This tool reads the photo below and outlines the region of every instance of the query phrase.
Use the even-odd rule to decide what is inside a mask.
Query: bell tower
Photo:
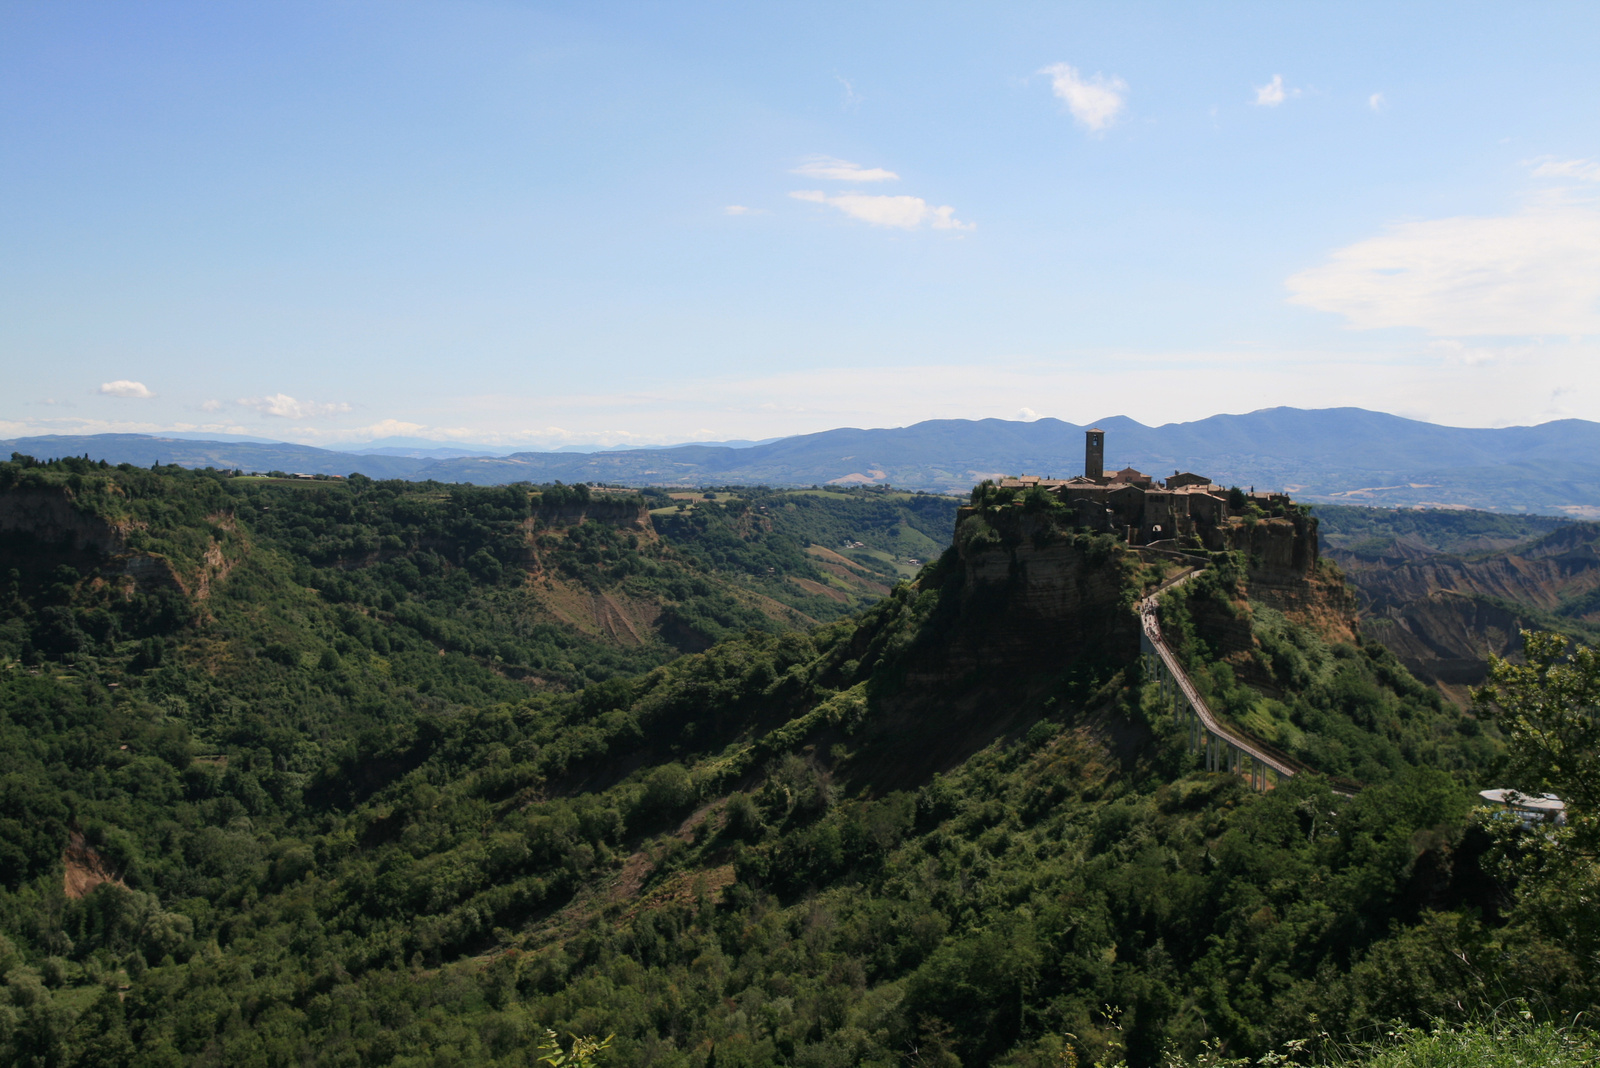
[[[1103,479],[1104,475],[1104,432],[1098,428],[1086,430],[1085,476],[1096,481]]]

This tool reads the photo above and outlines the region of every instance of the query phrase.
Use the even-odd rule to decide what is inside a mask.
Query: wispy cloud
[[[955,220],[953,206],[931,206],[922,198],[910,196],[851,194],[829,195],[821,191],[794,191],[789,194],[794,199],[831,206],[854,218],[876,225],[906,229],[916,229],[926,224],[934,229],[975,230],[975,224]]]
[[[78,418],[55,418],[51,419],[20,421],[0,421],[0,436],[65,435],[124,434],[144,434],[161,435],[175,432],[247,435],[252,435],[251,429],[239,425],[223,423],[162,422],[125,420],[102,420]]]
[[[133,399],[149,399],[156,395],[141,382],[126,380],[117,380],[109,382],[102,383],[98,390],[100,394],[122,398]]]
[[[1383,92],[1375,92],[1368,97],[1368,104],[1371,110],[1376,111],[1381,111],[1385,109],[1386,105],[1386,101]]]
[[[1281,105],[1290,97],[1300,95],[1300,89],[1290,89],[1285,87],[1281,74],[1275,74],[1268,84],[1255,87],[1255,102],[1256,106],[1275,107]]]
[[[1600,333],[1600,211],[1584,204],[1543,204],[1503,217],[1457,217],[1395,225],[1386,233],[1334,251],[1326,264],[1293,275],[1287,282],[1291,303],[1343,315],[1352,328],[1417,327],[1437,336],[1526,335],[1587,335]]]
[[[864,182],[897,181],[900,176],[894,172],[880,168],[865,168],[855,163],[827,156],[814,156],[790,172],[818,180]]]
[[[1532,173],[1534,177],[1549,178],[1574,178],[1586,181],[1600,182],[1600,162],[1586,159],[1559,161],[1547,159],[1539,162]]]
[[[277,417],[299,419],[324,417],[350,412],[352,407],[346,402],[317,403],[301,401],[282,393],[256,398],[242,398],[237,401],[239,405],[255,410],[263,414]]]
[[[1125,107],[1125,97],[1129,87],[1120,77],[1108,78],[1098,72],[1087,79],[1068,63],[1057,63],[1044,68],[1039,72],[1051,76],[1053,94],[1060,99],[1076,120],[1092,132],[1101,132],[1113,125]]]
[[[743,205],[726,205],[723,210],[725,214],[732,216],[746,215],[752,213],[752,209]]]
[[[840,75],[835,75],[843,90],[842,109],[849,111],[854,111],[858,109],[861,99],[860,95],[856,91],[851,81]]]
[[[1427,350],[1447,362],[1469,367],[1477,367],[1526,355],[1532,351],[1530,346],[1509,347],[1469,346],[1456,339],[1438,339],[1428,343]]]

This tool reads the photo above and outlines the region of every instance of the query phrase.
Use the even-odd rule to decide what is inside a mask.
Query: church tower
[[[1104,475],[1104,433],[1100,428],[1086,430],[1085,476],[1096,481],[1103,479]]]

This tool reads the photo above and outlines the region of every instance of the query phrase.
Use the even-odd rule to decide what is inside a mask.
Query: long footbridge
[[[1206,770],[1246,775],[1255,789],[1266,790],[1301,770],[1291,758],[1220,722],[1192,682],[1162,634],[1157,616],[1159,596],[1193,577],[1201,569],[1197,565],[1166,581],[1137,605],[1141,620],[1141,652],[1148,676],[1159,682],[1162,698],[1169,704],[1180,724],[1187,727],[1189,748],[1203,751]]]

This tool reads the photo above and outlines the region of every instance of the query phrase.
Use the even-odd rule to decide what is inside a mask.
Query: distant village
[[[1232,517],[1286,515],[1294,505],[1287,494],[1232,490],[1214,484],[1207,476],[1177,470],[1160,482],[1130,467],[1108,474],[1104,470],[1104,432],[1098,428],[1086,430],[1084,475],[1064,480],[1025,476],[1000,480],[1000,488],[1024,491],[1039,489],[1056,497],[1075,512],[1078,526],[1119,536],[1131,545],[1162,547],[1197,542],[1210,550],[1227,548],[1226,529]]]

